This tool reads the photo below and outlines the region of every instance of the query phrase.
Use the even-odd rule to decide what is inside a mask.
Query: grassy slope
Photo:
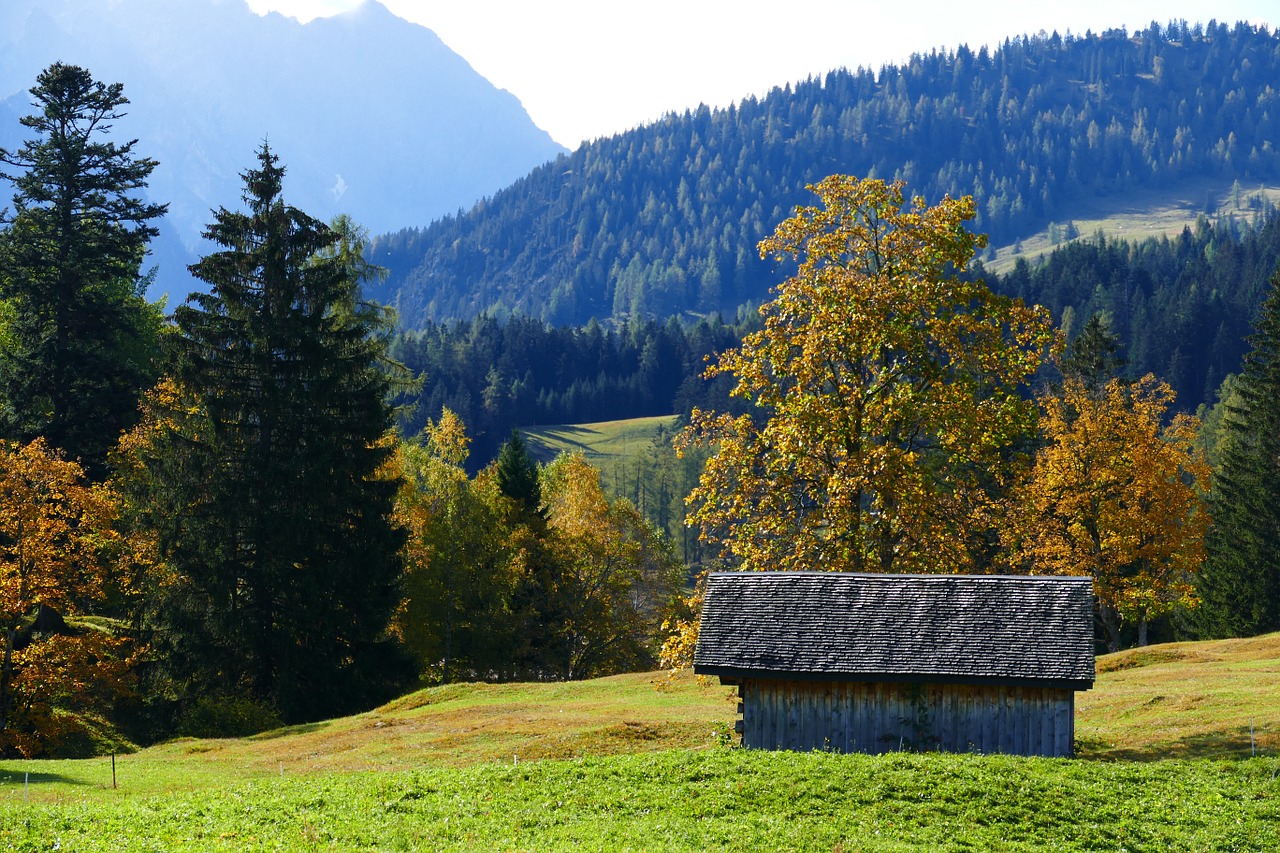
[[[1137,241],[1151,237],[1176,236],[1186,227],[1194,227],[1196,219],[1206,211],[1206,200],[1210,200],[1214,210],[1208,217],[1234,217],[1241,223],[1251,222],[1255,212],[1247,206],[1250,196],[1269,199],[1272,205],[1280,205],[1280,189],[1257,184],[1242,184],[1242,205],[1237,208],[1232,197],[1231,186],[1212,179],[1199,179],[1183,183],[1169,190],[1143,190],[1123,195],[1123,205],[1116,207],[1116,196],[1100,197],[1095,204],[1084,203],[1077,206],[1074,221],[1081,239],[1091,239],[1101,230],[1107,237]],[[985,262],[986,269],[1005,274],[1013,269],[1016,259],[1021,256],[1032,262],[1053,250],[1047,229],[1020,241],[1021,252],[1015,252],[1016,245],[997,247],[997,259]]]
[[[230,741],[176,741],[117,759],[121,790],[110,790],[110,761],[0,762],[0,848],[50,849],[54,833],[67,849],[469,849],[555,849],[581,844],[587,849],[819,849],[870,850],[986,849],[1280,850],[1280,634],[1256,639],[1158,646],[1100,658],[1098,686],[1079,697],[1077,725],[1084,761],[934,755],[848,756],[775,754],[715,748],[717,737],[734,713],[729,689],[685,677],[669,683],[662,675],[630,675],[573,684],[459,685],[420,691],[367,714]],[[1262,757],[1248,761],[1250,718]],[[32,772],[30,793],[21,783]]]
[[[1096,688],[1078,698],[1077,735],[1083,756],[1104,758],[1245,757],[1255,752],[1280,755],[1280,633],[1262,637],[1197,643],[1172,643],[1105,656],[1098,660],[1099,678]]]
[[[531,452],[540,461],[547,462],[563,451],[580,451],[598,468],[606,471],[611,464],[639,455],[652,443],[655,433],[660,427],[666,430],[668,437],[673,433],[676,416],[659,416],[588,424],[536,427],[523,430]]]

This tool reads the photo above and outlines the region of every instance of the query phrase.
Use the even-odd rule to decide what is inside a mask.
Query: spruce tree
[[[518,429],[513,429],[507,442],[503,444],[495,461],[497,481],[500,491],[513,501],[517,522],[530,524],[539,535],[545,532],[546,513],[542,505],[542,498],[537,465]]]
[[[107,451],[136,417],[139,394],[156,380],[161,310],[145,301],[146,279],[139,274],[148,241],[158,233],[152,221],[164,214],[166,206],[147,203],[137,197],[157,163],[132,154],[136,140],[120,144],[104,140],[127,102],[120,84],[97,83],[86,69],[56,62],[40,74],[31,94],[38,112],[20,120],[36,136],[15,151],[0,149],[0,176],[14,183],[13,209],[0,217],[0,298],[5,303],[3,353],[0,357],[0,430],[22,442],[40,436],[81,463],[91,475],[101,474]]]
[[[259,151],[257,168],[244,174],[246,212],[219,210],[204,236],[222,248],[190,267],[194,275],[211,286],[210,294],[195,294],[175,312],[175,396],[154,421],[171,425],[163,450],[149,453],[153,479],[144,495],[163,550],[181,580],[155,615],[175,681],[203,691],[216,690],[248,696],[273,706],[288,721],[314,719],[357,708],[395,688],[397,654],[385,637],[390,617],[399,601],[403,532],[392,524],[392,508],[398,482],[386,473],[393,413],[387,398],[393,379],[385,368],[385,310],[359,299],[360,260],[340,247],[340,234],[283,201],[283,169],[265,144]]]
[[[1222,461],[1213,478],[1210,502],[1212,525],[1206,544],[1207,560],[1197,585],[1202,602],[1199,617],[1203,631],[1209,636],[1247,636],[1280,629],[1280,270],[1271,277],[1270,291],[1263,304],[1250,341],[1251,345],[1223,421],[1218,453]]]
[[[493,464],[499,489],[511,502],[506,521],[510,543],[521,555],[520,572],[512,598],[511,609],[517,629],[517,642],[512,654],[514,669],[521,677],[533,679],[568,678],[570,653],[565,628],[567,610],[564,597],[567,593],[563,580],[563,570],[550,539],[538,467],[519,431],[513,429],[510,438],[503,445]]]
[[[1079,334],[1070,344],[1062,364],[1062,373],[1069,378],[1077,379],[1094,394],[1098,394],[1106,385],[1124,367],[1126,360],[1118,354],[1120,349],[1120,338],[1110,330],[1109,323],[1103,315],[1095,313],[1089,319]]]

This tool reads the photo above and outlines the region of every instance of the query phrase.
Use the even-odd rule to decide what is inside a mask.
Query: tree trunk
[[[1121,648],[1120,625],[1120,616],[1114,608],[1101,604],[1098,611],[1098,619],[1106,634],[1108,653],[1118,652]]]
[[[11,704],[12,656],[16,638],[16,624],[12,624],[5,629],[5,642],[3,659],[0,663],[0,736],[9,728],[9,715]]]
[[[1148,645],[1148,622],[1145,616],[1144,616],[1139,620],[1137,645],[1140,647],[1144,647]]]

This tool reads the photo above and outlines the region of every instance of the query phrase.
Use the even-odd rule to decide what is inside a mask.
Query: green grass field
[[[771,850],[876,851],[977,850],[1274,851],[1280,846],[1280,635],[1246,640],[1164,645],[1101,657],[1096,688],[1077,697],[1078,760],[903,753],[876,757],[746,751],[724,746],[735,708],[730,689],[686,676],[635,674],[568,684],[453,685],[419,691],[366,714],[232,740],[179,740],[117,758],[118,789],[111,788],[111,760],[0,762],[0,850]]]
[[[1194,227],[1199,216],[1234,218],[1243,224],[1251,222],[1254,214],[1248,203],[1250,197],[1266,198],[1273,205],[1280,205],[1280,189],[1257,184],[1242,185],[1241,203],[1237,205],[1230,185],[1211,179],[1198,179],[1181,183],[1170,190],[1137,190],[1118,196],[1099,197],[1094,204],[1080,205],[1074,223],[1081,239],[1092,239],[1099,230],[1109,238],[1139,241],[1152,237],[1174,237],[1186,227]],[[1020,252],[1018,244],[997,247],[996,259],[984,262],[987,269],[999,273],[1009,273],[1020,256],[1032,262],[1055,249],[1047,229],[1020,241]],[[1206,206],[1212,206],[1212,212],[1206,214]]]
[[[640,455],[652,443],[659,428],[664,429],[668,442],[675,429],[676,416],[659,416],[588,424],[566,425],[527,428],[522,431],[529,445],[530,451],[539,461],[549,462],[562,451],[581,451],[591,463],[604,472],[613,463]]]

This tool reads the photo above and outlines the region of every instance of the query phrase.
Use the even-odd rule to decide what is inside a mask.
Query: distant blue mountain
[[[200,233],[215,207],[239,205],[241,172],[252,163],[255,150],[265,138],[287,167],[286,198],[305,211],[324,220],[345,212],[375,234],[425,224],[489,196],[565,150],[534,125],[515,95],[492,86],[429,30],[398,18],[373,0],[348,13],[303,24],[275,13],[260,17],[239,0],[1,0],[0,5],[0,146],[12,148],[24,137],[17,118],[31,112],[28,91],[40,71],[54,60],[83,65],[101,82],[120,82],[132,104],[114,132],[122,139],[138,138],[137,152],[161,161],[148,190],[153,200],[170,203],[170,213],[152,253],[161,268],[155,289],[181,301],[191,284],[184,267],[201,249]],[[0,187],[0,208],[8,201],[9,187]]]

